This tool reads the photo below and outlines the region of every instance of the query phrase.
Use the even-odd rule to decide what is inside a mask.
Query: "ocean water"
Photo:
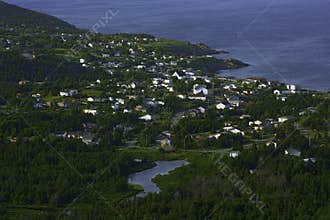
[[[107,33],[125,32],[130,33],[148,33],[156,36],[205,43],[216,49],[224,49],[230,52],[229,56],[237,58],[249,63],[250,67],[238,70],[221,72],[225,75],[230,75],[238,77],[259,76],[288,83],[298,84],[305,88],[330,91],[330,0],[73,0],[69,1],[59,0],[4,0],[10,3],[54,15],[79,27],[89,29],[103,17],[111,11],[118,12],[100,32]]]

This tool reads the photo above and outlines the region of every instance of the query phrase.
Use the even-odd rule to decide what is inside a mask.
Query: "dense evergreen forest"
[[[18,25],[18,26],[22,25],[28,27],[35,27],[40,26],[49,29],[74,29],[74,26],[52,16],[40,13],[26,9],[18,7],[14,5],[6,3],[7,2],[0,1],[0,23],[3,25]]]

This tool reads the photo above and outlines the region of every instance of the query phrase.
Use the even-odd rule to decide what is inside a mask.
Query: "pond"
[[[156,165],[155,167],[129,175],[128,182],[129,184],[133,184],[142,186],[144,190],[136,195],[136,197],[141,197],[141,198],[145,197],[148,193],[159,193],[160,191],[159,187],[151,180],[154,178],[158,175],[166,175],[171,171],[176,169],[176,168],[184,166],[189,164],[187,161],[183,160],[177,160],[173,161],[155,161]]]

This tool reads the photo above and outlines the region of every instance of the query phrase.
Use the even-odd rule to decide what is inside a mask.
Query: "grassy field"
[[[81,91],[81,94],[84,95],[92,97],[99,97],[102,93],[102,91],[94,89],[85,89]]]

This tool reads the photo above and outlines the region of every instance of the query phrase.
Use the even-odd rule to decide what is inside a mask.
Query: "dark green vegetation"
[[[55,29],[74,29],[74,26],[67,23],[59,19],[52,16],[25,9],[0,1],[0,24],[5,25],[15,25],[29,27],[35,27],[39,26],[50,30]]]
[[[196,56],[209,55],[213,54],[224,53],[212,49],[206,45],[204,44],[192,44],[189,42],[180,42],[173,40],[164,39],[160,39],[160,41],[158,42],[147,45],[147,48],[151,48],[150,49],[159,51],[163,53],[170,53],[174,55],[185,56],[192,56],[192,55]]]
[[[182,65],[190,68],[199,69],[206,72],[215,72],[220,70],[231,69],[235,69],[245,67],[249,65],[235,59],[218,59],[214,57],[199,57],[186,61],[188,62]]]
[[[292,86],[260,79],[248,79],[242,80],[225,78],[214,74],[217,70],[244,67],[244,63],[233,59],[221,60],[208,56],[216,52],[202,44],[197,45],[140,34],[92,35],[79,30],[71,30],[65,25],[49,31],[53,24],[53,18],[31,12],[29,18],[18,8],[12,6],[14,11],[0,27],[0,219],[275,219],[329,219],[330,173],[330,101],[328,93],[301,90]],[[131,199],[142,187],[126,184],[129,174],[153,167],[155,160],[179,160],[189,160],[189,165],[172,171],[170,175],[157,177],[153,180],[162,190],[160,194],[149,194],[144,198]],[[39,25],[21,27],[22,20],[17,23],[9,22],[12,15],[29,22],[30,17],[43,22]],[[245,193],[240,188],[242,184],[250,194]]]

